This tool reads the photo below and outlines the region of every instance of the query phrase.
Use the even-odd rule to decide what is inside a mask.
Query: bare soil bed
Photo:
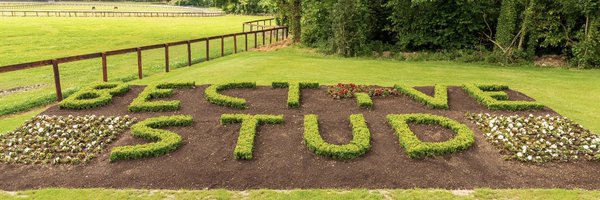
[[[192,127],[168,128],[183,137],[184,145],[174,152],[161,157],[110,163],[108,157],[111,147],[143,143],[126,132],[97,158],[85,165],[16,165],[0,164],[0,190],[16,190],[45,187],[88,188],[92,187],[121,188],[192,189],[215,188],[240,189],[266,188],[277,189],[308,188],[412,188],[417,187],[459,189],[467,189],[483,187],[496,188],[573,188],[600,189],[600,172],[600,163],[584,161],[573,163],[550,163],[536,165],[504,160],[498,150],[486,141],[475,125],[467,120],[466,112],[477,113],[559,115],[550,109],[518,112],[500,111],[491,111],[480,105],[460,87],[449,87],[449,110],[433,110],[405,96],[374,98],[374,109],[360,109],[354,99],[335,100],[326,95],[326,88],[302,90],[301,109],[287,109],[287,89],[273,89],[269,87],[259,87],[255,89],[238,89],[223,91],[228,95],[246,98],[250,106],[246,111],[214,105],[203,99],[203,91],[208,86],[200,86],[194,89],[175,90],[175,94],[171,99],[182,100],[182,109],[177,112],[147,113],[131,113],[126,110],[128,105],[144,87],[135,86],[124,97],[114,97],[112,104],[98,109],[78,111],[60,109],[55,106],[42,113],[48,115],[82,115],[91,114],[111,116],[120,115],[130,115],[142,119],[164,115],[183,114],[192,115],[195,121]],[[386,114],[429,113],[448,117],[468,125],[475,133],[475,144],[469,150],[445,156],[415,160],[409,158],[404,152],[386,119]],[[307,114],[319,114],[320,129],[325,140],[332,143],[341,144],[351,140],[351,129],[348,116],[363,113],[372,135],[372,149],[366,154],[356,159],[345,161],[334,160],[318,156],[308,150],[303,141],[303,116]],[[267,114],[285,114],[285,124],[260,126],[255,143],[254,158],[249,161],[234,160],[233,151],[240,128],[239,124],[223,126],[219,124],[220,115],[232,113]],[[442,141],[451,137],[450,132],[435,126],[423,125],[413,125],[413,131],[424,141]],[[530,98],[518,92],[508,91],[511,99],[526,100]],[[432,87],[425,87],[418,90],[432,93]]]

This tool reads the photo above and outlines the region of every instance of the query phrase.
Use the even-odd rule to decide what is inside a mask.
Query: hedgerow
[[[98,83],[85,88],[77,92],[60,102],[60,108],[77,109],[88,109],[95,108],[107,105],[111,103],[112,97],[117,95],[121,95],[129,91],[129,85],[125,83],[121,82],[113,82],[109,83]]]
[[[223,114],[220,120],[222,125],[232,124],[237,123],[241,123],[240,134],[239,134],[236,146],[234,150],[234,158],[239,160],[241,159],[245,160],[249,160],[253,158],[253,151],[254,141],[256,134],[256,130],[259,125],[268,124],[280,124],[284,123],[284,115],[258,115],[236,114]]]
[[[373,102],[370,96],[366,93],[355,93],[356,98],[357,102],[360,107],[368,108],[372,108],[373,106]]]
[[[180,109],[180,100],[164,101],[151,101],[152,99],[163,98],[169,97],[173,95],[173,89],[194,88],[196,83],[192,82],[183,82],[181,83],[163,83],[152,85],[148,85],[133,101],[129,106],[129,111],[134,112],[156,112],[171,111],[175,111]]]
[[[360,156],[366,153],[371,148],[370,144],[371,136],[365,120],[362,114],[355,114],[350,116],[350,120],[352,128],[353,138],[348,144],[338,145],[327,143],[321,136],[319,132],[318,115],[306,115],[304,119],[304,140],[308,148],[317,155],[339,159],[352,159]]]
[[[391,114],[387,115],[388,123],[393,127],[401,145],[406,149],[406,152],[411,159],[420,158],[428,156],[435,156],[448,154],[467,149],[474,143],[474,133],[467,126],[456,121],[445,117],[427,114],[403,114],[399,115]],[[420,140],[410,128],[408,123],[427,124],[436,124],[452,130],[456,134],[454,138],[444,142],[424,142]]]
[[[273,82],[272,85],[273,88],[288,88],[288,99],[287,101],[288,107],[293,108],[297,108],[301,105],[300,104],[301,89],[315,89],[320,87],[319,83],[303,82]]]
[[[448,102],[448,91],[447,93],[448,87],[445,85],[435,85],[434,90],[434,96],[432,97],[409,86],[403,85],[395,85],[394,87],[401,93],[425,105],[435,109],[449,109]]]
[[[212,103],[217,105],[231,107],[241,109],[247,108],[246,100],[241,98],[233,97],[220,94],[219,92],[224,90],[238,88],[256,88],[256,82],[235,82],[237,83],[216,84],[212,85],[205,90],[204,95],[207,100]]]
[[[154,142],[145,144],[130,146],[122,146],[113,148],[110,155],[110,162],[114,161],[128,159],[136,159],[150,157],[156,157],[164,155],[175,150],[180,147],[182,140],[181,136],[173,132],[165,130],[157,129],[172,126],[190,126],[193,122],[192,116],[186,115],[177,115],[173,116],[165,116],[147,119],[132,126],[131,130],[134,137],[140,138]]]
[[[465,84],[464,88],[470,96],[474,97],[478,102],[485,106],[489,109],[494,110],[510,110],[514,111],[532,109],[543,109],[544,105],[536,102],[524,101],[508,101],[508,95],[501,90],[506,90],[510,87],[503,85],[487,85]]]

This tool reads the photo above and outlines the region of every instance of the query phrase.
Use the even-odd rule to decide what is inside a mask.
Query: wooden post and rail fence
[[[288,37],[288,27],[284,26],[277,26],[259,30],[228,34],[195,39],[189,40],[158,44],[123,49],[64,57],[25,63],[16,64],[4,66],[0,66],[0,74],[16,71],[52,65],[57,101],[63,101],[60,74],[60,69],[59,64],[92,59],[101,58],[102,60],[101,68],[102,72],[102,78],[104,82],[108,82],[107,58],[111,56],[132,53],[137,53],[137,62],[138,78],[143,79],[143,59],[142,55],[143,51],[164,48],[165,72],[169,73],[169,48],[174,46],[187,45],[187,62],[188,66],[192,66],[192,51],[191,44],[201,42],[205,42],[206,51],[205,60],[210,60],[210,40],[220,40],[220,46],[221,56],[225,55],[224,51],[225,47],[224,39],[233,37],[234,54],[238,52],[238,36],[244,36],[245,44],[244,46],[246,51],[248,50],[248,35],[254,35],[254,48],[258,47],[257,35],[260,33],[263,37],[262,42],[263,46],[267,43],[264,37],[268,31],[271,36],[275,36],[275,41],[283,40]],[[270,41],[272,44],[272,37]]]
[[[210,17],[223,16],[226,14],[223,12],[216,12],[194,11],[88,11],[66,10],[0,10],[0,17]]]

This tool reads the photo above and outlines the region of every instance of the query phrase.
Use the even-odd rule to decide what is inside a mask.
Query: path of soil
[[[177,112],[132,114],[127,111],[127,106],[143,88],[137,86],[124,96],[114,98],[113,104],[99,109],[84,111],[61,110],[57,107],[52,107],[43,113],[50,115],[83,115],[87,114],[108,115],[130,115],[143,119],[155,116],[178,114],[192,114],[195,122],[193,127],[168,128],[184,137],[185,144],[178,150],[162,157],[112,163],[108,162],[108,153],[112,147],[143,142],[132,138],[127,131],[101,155],[88,164],[77,166],[8,165],[0,163],[0,190],[15,190],[46,187],[86,188],[91,187],[120,188],[191,189],[216,188],[241,189],[262,188],[282,189],[303,188],[412,188],[417,187],[459,189],[467,189],[483,187],[496,188],[575,188],[600,189],[600,163],[583,161],[575,163],[550,163],[542,165],[523,164],[515,161],[505,161],[495,148],[485,141],[481,133],[464,115],[468,112],[490,112],[471,98],[459,87],[449,87],[450,110],[432,110],[406,97],[374,98],[375,107],[371,110],[358,108],[354,99],[335,100],[326,95],[326,88],[302,90],[302,105],[299,110],[286,108],[287,90],[266,88],[228,90],[225,94],[246,98],[250,105],[250,109],[240,110],[212,105],[202,98],[205,86],[187,90],[176,90],[176,95],[172,99],[181,99],[182,110]],[[467,151],[446,156],[416,160],[408,159],[384,116],[392,113],[431,113],[449,117],[469,125],[476,133],[476,144]],[[339,144],[347,142],[351,139],[351,130],[348,119],[349,114],[364,113],[372,135],[372,149],[365,156],[349,161],[338,161],[317,156],[308,150],[303,142],[303,115],[308,114],[319,114],[322,135],[327,141]],[[250,161],[235,161],[232,154],[238,135],[239,125],[219,126],[219,116],[225,113],[284,114],[286,123],[281,125],[260,126],[255,144],[254,159]],[[418,125],[413,127],[423,140],[438,141],[449,138],[448,132],[435,127]],[[547,109],[542,111],[522,112],[493,112],[505,114],[514,114],[557,115],[554,111]],[[511,99],[529,99],[524,95],[510,90]],[[423,131],[435,133],[432,137]],[[419,88],[424,91],[432,88]]]

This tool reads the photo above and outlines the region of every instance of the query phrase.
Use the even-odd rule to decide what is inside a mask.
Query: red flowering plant
[[[353,98],[355,93],[366,93],[370,96],[381,96],[398,95],[398,91],[394,88],[379,87],[375,87],[363,85],[358,85],[351,83],[339,83],[336,85],[330,86],[328,89],[328,94],[336,99],[349,98]]]

